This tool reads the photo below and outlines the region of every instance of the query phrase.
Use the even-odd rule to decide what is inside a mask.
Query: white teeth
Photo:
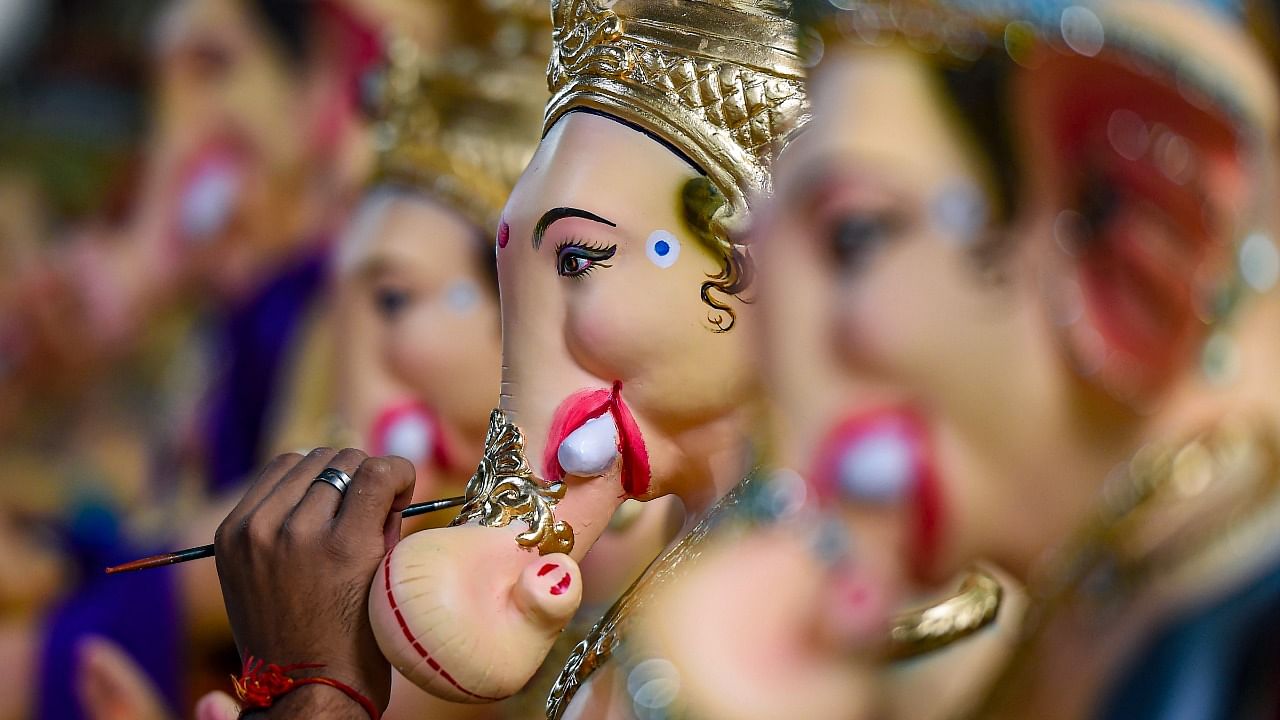
[[[883,431],[860,439],[847,449],[839,463],[838,470],[840,487],[846,498],[854,502],[894,503],[903,501],[911,490],[915,480],[915,466],[912,449],[907,439],[894,431]]]
[[[392,423],[386,432],[384,443],[385,451],[389,454],[403,457],[419,465],[425,464],[430,458],[434,450],[435,434],[431,422],[421,415],[414,414],[403,417]]]
[[[619,454],[618,445],[618,432],[611,413],[606,412],[599,417],[589,420],[565,438],[557,449],[557,460],[567,474],[583,477],[592,477],[600,475],[608,468]]]

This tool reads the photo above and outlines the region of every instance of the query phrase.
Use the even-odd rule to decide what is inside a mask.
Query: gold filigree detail
[[[574,547],[573,529],[567,522],[556,520],[553,510],[565,492],[565,484],[558,482],[545,487],[533,472],[525,456],[523,431],[508,421],[503,410],[495,409],[491,415],[482,458],[466,489],[466,501],[452,526],[474,521],[488,527],[504,527],[517,520],[527,523],[529,530],[516,536],[517,543],[524,548],[537,548],[540,554],[567,553]]]
[[[749,196],[770,190],[769,165],[773,154],[809,116],[803,83],[804,69],[797,50],[795,25],[788,17],[789,3],[772,0],[748,0],[733,3],[699,0],[552,0],[553,48],[546,78],[553,95],[547,107],[545,129],[574,109],[596,110],[634,124],[665,140],[698,165],[727,197],[733,216],[744,217]]]
[[[709,534],[735,509],[754,481],[754,474],[748,476],[714,505],[704,518],[677,543],[650,565],[591,629],[583,640],[574,648],[556,680],[547,699],[546,710],[548,720],[559,720],[563,716],[581,685],[601,666],[610,659],[626,635],[631,621],[661,590],[683,574],[688,565],[703,553]]]
[[[992,623],[997,617],[1003,595],[1003,588],[995,577],[980,568],[969,572],[954,595],[927,607],[902,614],[895,621],[891,630],[888,656],[895,660],[911,658],[936,650],[973,634]]]

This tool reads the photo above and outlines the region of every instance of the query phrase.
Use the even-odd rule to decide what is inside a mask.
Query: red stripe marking
[[[537,576],[542,577],[555,569],[559,566],[554,563],[547,563],[537,572]]]
[[[549,590],[552,595],[561,595],[569,586],[571,582],[570,574],[566,573],[558,583]]]
[[[497,701],[505,698],[483,696],[468,690],[458,683],[427,651],[420,643],[409,628],[397,604],[391,585],[391,572],[390,567],[391,553],[388,553],[384,563],[384,570],[387,598],[401,629],[413,648],[427,661],[428,665],[456,689],[468,696],[485,701]]]

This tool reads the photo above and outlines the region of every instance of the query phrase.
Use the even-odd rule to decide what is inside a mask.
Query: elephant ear
[[[1027,73],[1019,86],[1018,119],[1030,146],[1028,167],[1033,169],[1055,215],[1047,238],[1046,287],[1062,343],[1083,377],[1118,398],[1139,406],[1158,401],[1198,358],[1223,294],[1234,280],[1234,240],[1247,230],[1236,224],[1250,202],[1251,148],[1232,116],[1158,72],[1137,72],[1132,62],[1105,55],[1093,57],[1053,54]]]

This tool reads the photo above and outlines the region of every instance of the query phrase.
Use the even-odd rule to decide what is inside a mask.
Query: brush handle
[[[113,566],[105,569],[106,574],[111,575],[176,564],[215,556],[214,545],[210,544],[168,553],[152,556]],[[460,506],[465,503],[465,495],[447,498],[432,500],[410,505],[400,512],[403,519]]]

